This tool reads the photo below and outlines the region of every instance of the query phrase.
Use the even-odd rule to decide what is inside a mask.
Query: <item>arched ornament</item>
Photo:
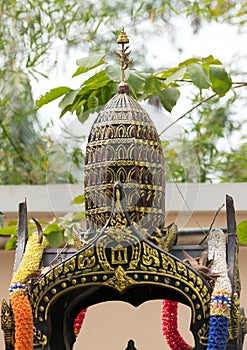
[[[34,349],[56,350],[58,345],[60,350],[71,349],[75,340],[73,329],[73,323],[76,316],[81,309],[103,301],[119,300],[137,306],[148,300],[155,299],[170,299],[179,301],[189,306],[192,310],[191,325],[191,330],[194,336],[196,349],[206,349],[208,329],[209,312],[211,291],[210,287],[200,275],[182,261],[150,242],[130,219],[125,206],[124,193],[121,183],[116,183],[114,187],[114,203],[110,217],[106,225],[90,244],[49,270],[46,274],[42,276],[30,293],[30,298],[33,310],[35,329],[35,340]]]

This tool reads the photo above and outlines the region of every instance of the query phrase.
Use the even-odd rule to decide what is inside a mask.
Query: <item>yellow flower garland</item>
[[[10,297],[11,305],[13,310],[15,323],[15,350],[33,350],[33,319],[32,308],[26,291],[25,282],[26,278],[32,273],[38,270],[42,258],[43,252],[47,244],[45,237],[42,237],[42,241],[43,242],[39,243],[39,234],[33,234],[29,239],[27,243],[24,255],[20,265],[18,269],[14,275],[11,282],[10,293]]]
[[[47,245],[44,235],[41,243],[39,243],[39,235],[35,232],[28,240],[25,251],[24,255],[19,268],[14,275],[12,279],[11,284],[18,283],[23,283],[28,276],[29,275],[39,269],[40,262],[42,258],[43,252],[43,251]]]

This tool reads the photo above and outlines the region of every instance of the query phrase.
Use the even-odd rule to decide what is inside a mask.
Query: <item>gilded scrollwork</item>
[[[64,262],[64,269],[63,271],[66,275],[69,272],[73,272],[75,270],[76,266],[76,257],[74,257],[70,259],[69,260]]]
[[[137,267],[140,257],[141,248],[140,241],[135,237],[131,234],[131,230],[129,227],[125,227],[119,228],[110,227],[106,229],[105,233],[97,242],[96,247],[96,251],[98,260],[102,267],[106,271],[111,271],[115,269],[117,265],[126,265],[126,269],[134,269]]]
[[[46,335],[39,329],[36,327],[34,327],[34,349],[38,347],[40,349],[44,349],[47,344],[48,344],[48,340]]]
[[[3,300],[2,302],[1,313],[1,327],[3,331],[4,335],[4,340],[6,345],[6,349],[9,350],[14,349],[14,333],[15,326],[13,313],[10,304],[9,306],[6,300]]]
[[[126,275],[125,270],[120,266],[118,266],[114,273],[114,276],[110,279],[105,282],[104,283],[104,284],[115,288],[119,291],[121,291],[133,284],[136,284],[136,281]]]
[[[203,323],[203,326],[199,329],[198,334],[200,342],[200,343],[206,347],[208,343],[209,326],[209,322],[207,322]]]
[[[161,265],[162,269],[165,273],[172,274],[176,274],[176,265],[174,259],[172,258],[168,255],[161,253]]]
[[[239,338],[239,333],[241,330],[241,320],[242,314],[241,316],[240,301],[239,294],[236,292],[234,292],[232,296],[231,307],[230,314],[231,316],[229,321],[228,334],[230,340],[235,340]]]
[[[151,267],[152,271],[157,271],[157,267],[158,269],[160,266],[160,262],[158,250],[148,245],[144,242],[142,244],[143,248],[142,263],[144,266],[150,269]]]
[[[188,274],[189,272],[190,274],[190,270],[188,270],[184,263],[183,263],[179,261],[176,262],[177,270],[178,274],[182,277],[180,278],[183,278],[187,280]]]
[[[95,247],[93,246],[80,253],[78,256],[77,268],[80,270],[92,270],[95,266],[96,262],[95,251]]]

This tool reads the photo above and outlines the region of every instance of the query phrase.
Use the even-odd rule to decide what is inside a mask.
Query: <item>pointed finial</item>
[[[120,44],[124,44],[129,43],[129,38],[127,36],[126,32],[124,31],[124,27],[122,27],[121,31],[117,39],[117,43]]]
[[[128,68],[129,64],[133,62],[133,60],[129,59],[129,54],[130,56],[131,51],[127,52],[127,51],[129,48],[129,46],[124,47],[126,46],[124,45],[129,43],[129,39],[124,30],[124,27],[122,27],[121,31],[117,39],[117,43],[122,45],[121,48],[120,53],[116,52],[115,52],[118,57],[120,58],[121,62],[121,66],[122,76],[121,80],[122,80],[119,86],[120,90],[122,90],[118,92],[124,93],[122,92],[127,92],[126,88],[125,90],[120,87],[127,86],[128,88],[128,84],[125,82],[124,71]]]

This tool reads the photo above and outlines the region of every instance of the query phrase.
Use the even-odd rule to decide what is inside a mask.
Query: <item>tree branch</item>
[[[190,109],[187,111],[182,115],[175,120],[160,132],[159,137],[171,127],[175,124],[180,120],[184,118],[187,114],[191,113],[193,110],[197,108],[204,103],[210,100],[218,95],[219,94],[215,93],[211,95],[210,96],[203,99]],[[247,86],[247,82],[234,82],[231,84],[236,86],[232,86],[232,89],[241,88],[241,87],[245,87]]]
[[[205,102],[206,102],[211,99],[215,97],[216,95],[217,97],[217,93],[214,93],[214,94],[208,97],[203,99],[198,103],[190,109],[187,111],[181,116],[174,121],[165,128],[160,132],[159,137],[171,127],[175,124],[180,120],[184,118],[187,114],[191,113],[193,110],[197,108]]]

